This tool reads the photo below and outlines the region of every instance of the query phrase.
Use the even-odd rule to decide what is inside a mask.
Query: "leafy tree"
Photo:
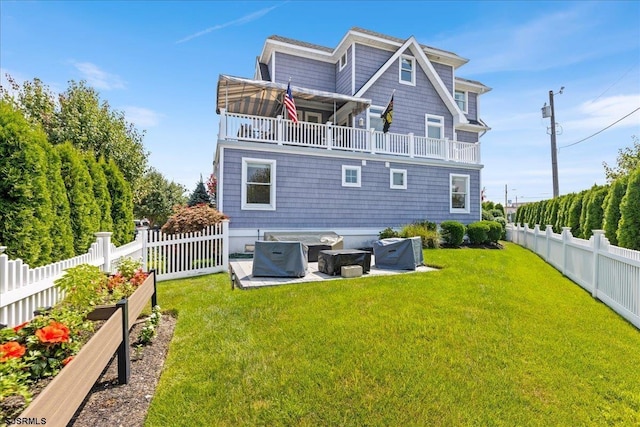
[[[149,153],[145,151],[143,144],[144,132],[139,132],[132,124],[127,122],[123,112],[112,109],[107,101],[101,101],[98,91],[86,85],[85,81],[70,81],[67,90],[59,95],[57,101],[51,90],[37,78],[30,82],[26,80],[21,87],[8,75],[15,96],[5,89],[1,90],[3,99],[10,100],[20,108],[29,119],[41,124],[52,144],[61,144],[68,141],[83,151],[93,153],[96,159],[103,157],[107,160],[113,159],[127,180],[135,187],[146,169]]]
[[[134,212],[137,217],[148,219],[151,226],[162,226],[172,214],[174,206],[187,204],[184,195],[186,190],[182,185],[172,181],[170,182],[159,172],[152,167],[144,176],[134,204]]]
[[[626,192],[622,200],[620,207],[621,218],[619,224],[617,235],[618,242],[620,246],[636,250],[640,250],[640,166],[635,171],[630,174]]]
[[[586,210],[585,223],[581,225],[583,238],[588,239],[593,234],[593,230],[601,229],[604,215],[603,208],[603,203],[608,191],[608,187],[595,187],[591,190],[589,199],[585,210]]]
[[[618,150],[617,165],[614,167],[609,166],[605,161],[603,165],[605,169],[605,173],[608,181],[611,182],[621,177],[627,176],[640,166],[640,141],[637,135],[633,135],[632,138],[633,146]]]
[[[214,173],[212,173],[209,177],[206,184],[207,189],[207,193],[208,193],[213,204],[215,207],[217,204],[217,179]]]
[[[111,212],[113,224],[113,229],[112,240],[115,245],[121,245],[130,242],[133,238],[135,229],[133,213],[133,196],[129,185],[125,178],[113,159],[102,164],[107,181],[107,186],[111,199],[112,205]]]
[[[502,204],[498,203],[496,203],[494,207],[494,209],[499,210],[502,212],[502,215],[496,215],[494,214],[495,217],[501,216],[502,217],[506,217],[505,210]]]
[[[616,179],[611,185],[611,188],[603,202],[604,214],[603,228],[607,237],[612,245],[618,245],[617,232],[621,216],[620,207],[621,201],[625,194],[627,188],[626,177]]]
[[[95,238],[94,234],[100,230],[100,208],[91,190],[93,186],[93,182],[80,152],[69,142],[56,147],[61,160],[61,174],[63,178],[70,206],[70,212],[71,224],[74,237],[74,248],[76,255],[85,253],[93,242]]]
[[[50,262],[52,246],[50,231],[53,224],[52,206],[47,184],[47,173],[48,167],[45,153],[42,147],[46,142],[46,137],[41,129],[32,127],[22,114],[8,102],[0,101],[0,184],[0,243],[7,247],[7,254],[15,258],[20,258],[32,266],[44,265]]]
[[[113,228],[113,223],[111,209],[111,198],[108,189],[107,180],[101,163],[105,163],[103,159],[100,160],[100,164],[92,155],[85,155],[84,160],[93,182],[93,188],[92,188],[95,199],[99,207],[100,219],[99,231],[111,231]]]
[[[204,203],[210,206],[211,201],[204,184],[201,178],[194,191],[191,195],[188,202],[188,206],[193,206]]]

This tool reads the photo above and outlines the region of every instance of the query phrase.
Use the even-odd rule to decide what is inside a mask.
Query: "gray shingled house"
[[[479,118],[479,96],[491,89],[481,83],[457,77],[457,72],[468,60],[450,52],[420,44],[413,36],[405,40],[353,27],[334,49],[277,36],[268,37],[257,59],[253,79],[220,75],[217,88],[217,111],[220,121],[214,167],[218,182],[218,208],[230,217],[230,252],[243,252],[245,246],[273,231],[333,231],[345,237],[345,247],[368,246],[386,226],[397,227],[417,220],[442,221],[452,219],[467,223],[481,219],[481,180],[480,137],[490,128]],[[289,85],[296,107],[296,120],[288,114],[283,101]],[[393,98],[393,119],[387,132],[383,132],[382,114]]]

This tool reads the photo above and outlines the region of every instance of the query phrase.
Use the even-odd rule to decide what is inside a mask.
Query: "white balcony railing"
[[[480,145],[476,143],[469,143],[424,137],[411,134],[384,133],[379,131],[339,126],[330,123],[322,124],[303,122],[295,123],[281,117],[273,118],[230,113],[220,110],[219,140],[239,140],[317,148],[400,156],[414,158],[437,159],[454,162],[476,164],[480,164]]]

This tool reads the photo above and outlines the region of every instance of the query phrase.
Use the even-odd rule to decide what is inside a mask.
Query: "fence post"
[[[98,239],[102,239],[103,253],[103,258],[104,262],[102,267],[102,271],[106,273],[111,273],[111,238],[112,232],[98,232],[94,234]]]
[[[571,227],[562,227],[562,273],[565,277],[566,275],[567,261],[567,244],[570,239],[571,235]]]
[[[598,267],[599,259],[599,252],[601,248],[602,239],[604,238],[604,230],[593,230],[592,242],[593,256],[593,264],[592,262],[593,270],[593,280],[592,297],[597,298],[598,283],[599,265]]]
[[[546,241],[545,258],[544,256],[545,261],[548,261],[550,253],[550,242],[551,236],[553,232],[553,226],[551,225],[546,225],[545,233],[546,235]]]
[[[538,252],[538,236],[540,233],[540,227],[537,223],[534,227],[534,236],[533,249],[536,254],[540,254]]]
[[[149,228],[145,227],[139,230],[138,238],[141,239],[142,248],[141,251],[142,265],[143,271],[148,271],[148,259],[147,248]]]
[[[128,384],[130,375],[129,339],[128,305],[128,301],[126,298],[116,302],[116,307],[121,310],[122,320],[122,341],[117,351],[118,363],[118,380],[119,384]]]
[[[283,121],[282,115],[279,115],[276,117],[277,121],[277,141],[278,145],[282,145],[283,139],[284,122]]]
[[[225,272],[228,272],[229,266],[229,220],[222,220],[223,240],[223,267]]]

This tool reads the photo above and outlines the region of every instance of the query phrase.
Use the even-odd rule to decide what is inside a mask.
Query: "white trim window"
[[[435,115],[425,114],[425,119],[426,137],[429,138],[440,139],[444,139],[444,117]]]
[[[470,175],[450,174],[450,213],[470,213],[470,202],[469,198],[470,188]]]
[[[390,169],[390,189],[407,189],[407,169]]]
[[[342,165],[342,187],[361,187],[361,166]]]
[[[373,128],[377,131],[383,131],[383,125],[382,114],[385,110],[385,107],[370,106],[368,114],[369,124],[368,129]]]
[[[339,63],[339,71],[342,71],[346,66],[348,62],[348,56],[346,51],[340,58]]]
[[[276,160],[266,159],[242,158],[242,175],[241,198],[241,209],[246,210],[276,210]]]
[[[415,86],[416,76],[416,62],[414,57],[406,55],[401,55],[399,63],[399,83]]]
[[[465,91],[455,90],[454,95],[455,101],[462,112],[466,114],[468,113],[468,92]]]

